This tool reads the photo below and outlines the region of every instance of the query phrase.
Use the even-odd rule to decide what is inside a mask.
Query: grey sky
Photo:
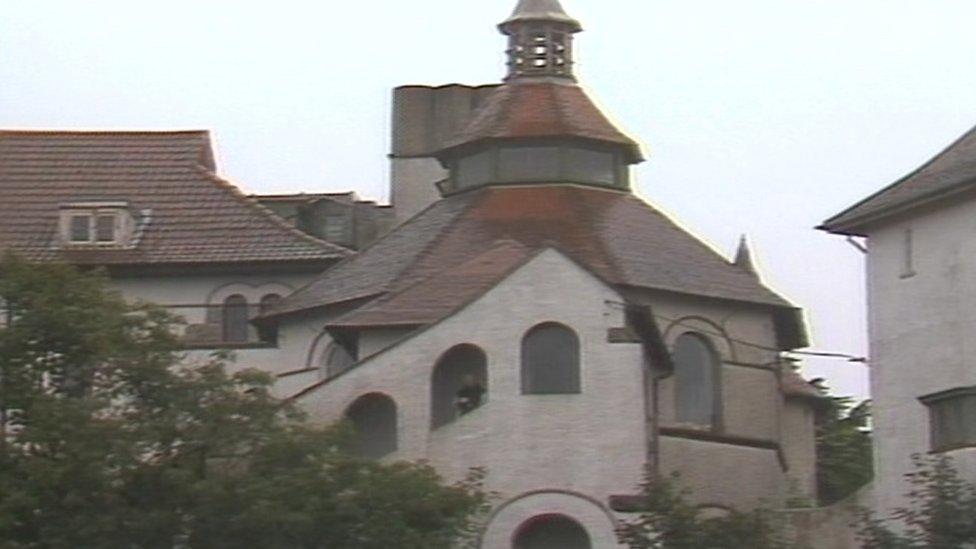
[[[842,239],[811,230],[818,222],[917,167],[976,122],[976,34],[971,29],[976,7],[970,0],[563,0],[564,5],[587,29],[577,40],[580,78],[609,115],[646,147],[651,159],[636,169],[637,192],[724,254],[730,255],[741,232],[749,234],[768,284],[808,310],[816,349],[866,354],[862,260]],[[333,2],[210,0],[154,2],[94,0],[5,0],[0,11],[0,128],[206,128],[215,135],[222,174],[249,192],[355,190],[365,197],[386,200],[390,88],[401,84],[484,83],[497,81],[503,73],[503,38],[493,29],[512,9],[515,0],[441,0]],[[840,360],[808,361],[806,374],[826,377],[841,393],[866,394],[865,369]]]

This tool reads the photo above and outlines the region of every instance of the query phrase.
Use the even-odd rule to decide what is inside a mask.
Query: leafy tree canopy
[[[915,455],[913,459],[915,468],[906,475],[910,488],[907,494],[909,503],[906,507],[897,509],[888,519],[879,519],[868,512],[863,515],[859,527],[859,534],[864,549],[952,549],[976,547],[976,485],[965,481],[955,468],[951,459],[943,455],[933,456]]]
[[[321,548],[446,548],[474,532],[475,518],[486,504],[477,470],[466,481],[447,487],[428,465],[402,463],[386,465],[355,459],[342,450],[348,437],[342,427],[311,427],[297,410],[271,396],[269,375],[254,371],[226,374],[222,356],[190,365],[180,353],[172,316],[148,304],[129,304],[107,289],[105,277],[97,273],[82,273],[66,265],[31,265],[8,256],[0,260],[0,548],[157,548],[188,547]]]
[[[817,486],[820,505],[829,505],[850,496],[873,478],[873,464],[872,441],[869,427],[870,415],[870,401],[866,400],[859,403],[849,397],[831,396],[826,411],[819,415],[816,427]],[[822,381],[814,382],[825,395],[829,391]]]
[[[618,539],[632,549],[743,549],[786,549],[790,547],[782,537],[776,522],[768,511],[761,509],[746,512],[730,509],[716,516],[689,501],[689,492],[680,487],[678,476],[664,477],[649,474],[641,486],[641,511],[633,518],[622,522],[618,530]]]

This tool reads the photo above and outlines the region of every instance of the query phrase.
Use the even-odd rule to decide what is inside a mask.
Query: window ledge
[[[750,437],[738,436],[707,430],[683,427],[666,427],[662,426],[659,429],[661,435],[676,438],[680,438],[725,444],[763,449],[776,450],[780,450],[780,445],[777,441]]]

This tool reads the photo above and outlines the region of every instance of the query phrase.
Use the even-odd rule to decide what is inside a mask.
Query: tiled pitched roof
[[[971,189],[976,181],[976,128],[973,128],[954,143],[918,169],[905,177],[824,222],[820,228],[837,233],[862,235],[866,225],[960,191]]]
[[[352,328],[371,326],[409,325],[416,326],[433,323],[453,313],[460,307],[474,300],[530,258],[533,251],[516,242],[502,241],[490,249],[460,264],[433,274],[413,285],[379,299],[329,323],[329,327]]]
[[[368,309],[372,318],[391,324],[435,317],[451,308],[444,301],[457,305],[471,296],[472,287],[439,281],[463,279],[467,271],[480,265],[479,261],[496,254],[501,243],[506,243],[510,261],[521,254],[519,247],[528,253],[554,247],[610,284],[683,293],[746,302],[792,310],[794,306],[761,284],[753,274],[731,264],[649,205],[626,192],[567,185],[515,187],[491,187],[458,194],[438,202],[367,249],[324,273],[315,281],[283,300],[271,315],[285,314],[358,298],[394,294],[412,287],[404,298],[375,301]],[[487,274],[478,282],[495,283]],[[497,263],[495,274],[509,264]],[[429,311],[419,311],[427,302]],[[383,303],[396,304],[385,309]]]
[[[503,85],[494,90],[490,96],[461,131],[446,142],[441,154],[451,149],[485,140],[528,138],[580,138],[605,142],[625,147],[631,162],[639,162],[644,159],[637,143],[619,131],[606,117],[580,87],[574,84],[545,82],[533,83],[524,82]]]
[[[0,251],[8,249],[36,261],[63,260],[79,264],[120,265],[196,264],[255,262],[317,262],[344,257],[351,252],[296,230],[215,174],[208,133],[203,131],[158,132],[0,131]],[[137,219],[138,241],[128,248],[63,248],[59,243],[58,226],[59,206],[70,203],[124,201]]]

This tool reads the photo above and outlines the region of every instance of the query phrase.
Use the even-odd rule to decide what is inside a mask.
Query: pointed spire
[[[504,35],[509,36],[508,59],[509,73],[506,80],[536,77],[555,77],[575,82],[572,67],[573,63],[572,46],[573,34],[582,31],[580,23],[567,14],[558,0],[520,0],[510,17],[498,25],[499,29]]]
[[[744,233],[740,238],[739,244],[733,264],[755,275],[758,275],[752,256],[752,252],[748,243],[747,237]]]

